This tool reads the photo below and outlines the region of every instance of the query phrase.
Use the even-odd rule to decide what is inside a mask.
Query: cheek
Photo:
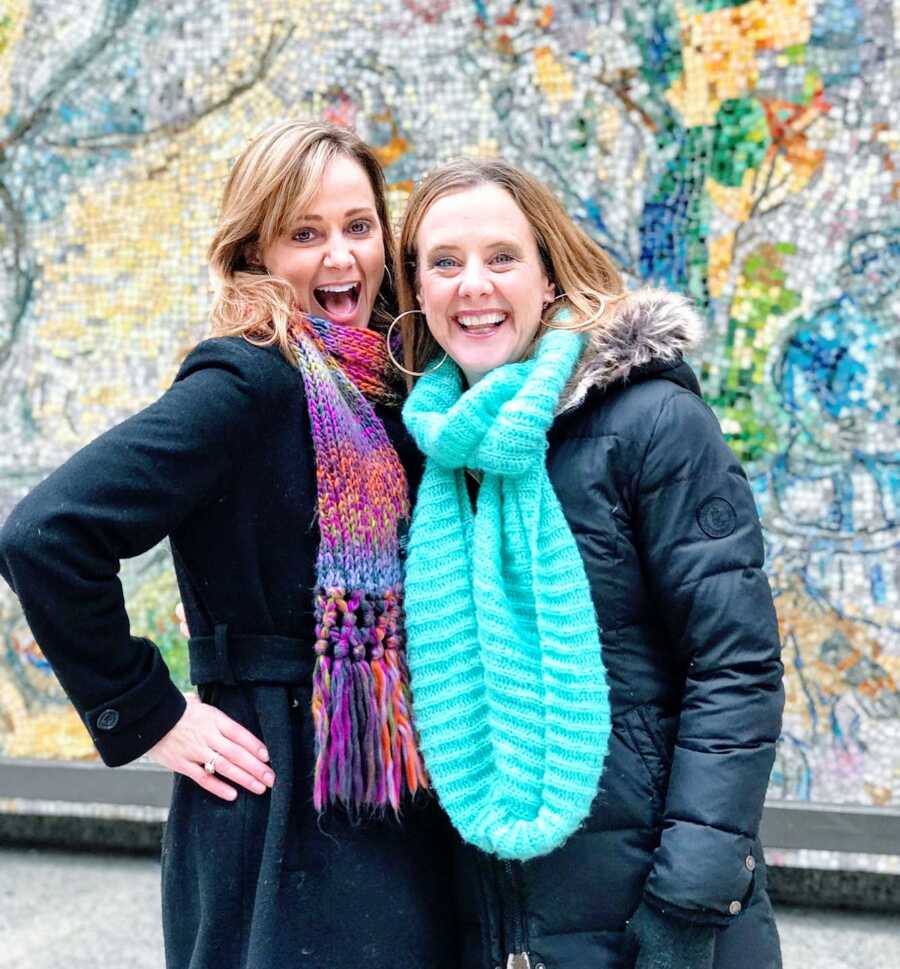
[[[531,345],[537,336],[540,326],[540,320],[539,318],[532,324],[530,323],[526,328],[522,330],[518,336],[518,340],[517,345],[520,351],[524,353]]]
[[[518,309],[520,317],[529,331],[535,332],[540,324],[540,319],[544,304],[545,290],[538,279],[517,281],[515,296],[510,293],[512,303]]]
[[[305,287],[311,282],[314,269],[314,263],[307,253],[300,251],[279,258],[280,269],[277,274],[284,276],[296,287]]]
[[[383,248],[380,241],[370,240],[362,250],[357,250],[357,264],[360,268],[366,283],[367,299],[373,304],[382,285],[385,275],[385,262]]]
[[[418,307],[425,315],[423,322],[427,325],[429,332],[442,346],[447,330],[447,326],[443,311],[447,298],[446,294],[442,294],[442,288],[438,281],[425,281],[416,291]]]
[[[441,339],[448,330],[449,326],[446,317],[446,310],[448,305],[449,295],[439,287],[423,287],[420,304],[420,308],[425,312],[429,329],[435,337]]]
[[[447,303],[453,291],[453,286],[451,282],[438,278],[426,278],[422,282],[417,292],[423,310],[429,307],[436,311],[440,311]]]
[[[364,262],[371,275],[383,276],[385,268],[385,258],[383,245],[380,236],[367,241],[364,252]]]

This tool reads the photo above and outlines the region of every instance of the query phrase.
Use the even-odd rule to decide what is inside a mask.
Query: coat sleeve
[[[131,635],[118,573],[120,560],[146,552],[175,529],[226,483],[266,419],[266,380],[258,373],[263,352],[238,339],[217,339],[202,342],[185,361],[172,387],[156,402],[87,445],[25,497],[12,512],[0,533],[0,572],[19,597],[30,628],[63,687],[85,723],[106,765],[121,766],[146,752],[174,726],[186,705],[154,643]]]
[[[699,923],[726,924],[740,913],[751,892],[756,862],[752,854],[781,725],[783,693],[779,635],[771,593],[763,567],[764,544],[752,493],[743,470],[723,440],[715,415],[693,394],[679,390],[661,405],[646,449],[637,486],[636,506],[641,562],[686,679],[660,840],[645,887],[645,898],[661,910]]]

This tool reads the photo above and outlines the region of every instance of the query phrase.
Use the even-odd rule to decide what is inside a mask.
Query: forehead
[[[337,155],[326,164],[318,188],[305,204],[299,205],[298,214],[307,214],[328,215],[362,207],[375,208],[375,198],[372,186],[368,175],[359,163],[346,155]]]
[[[476,244],[487,241],[507,240],[534,245],[534,235],[526,217],[512,196],[499,185],[482,184],[443,195],[428,207],[421,221],[417,235],[418,246],[426,248],[444,245]]]

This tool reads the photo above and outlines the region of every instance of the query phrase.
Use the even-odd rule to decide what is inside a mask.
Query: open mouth
[[[338,322],[343,322],[353,318],[356,312],[359,302],[361,283],[333,284],[314,288],[313,295],[318,303],[330,318]]]
[[[469,313],[457,315],[453,320],[469,335],[476,336],[487,335],[497,330],[509,318],[507,313],[496,311],[482,313]]]

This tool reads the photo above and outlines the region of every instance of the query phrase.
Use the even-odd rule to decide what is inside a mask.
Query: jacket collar
[[[683,355],[700,346],[703,336],[703,323],[688,298],[661,289],[642,288],[631,293],[619,306],[609,326],[592,334],[581,358],[561,395],[558,414],[573,410],[583,402],[589,391],[607,389],[613,385],[655,377],[663,377],[684,385],[699,395],[699,387],[689,368],[682,363]]]

